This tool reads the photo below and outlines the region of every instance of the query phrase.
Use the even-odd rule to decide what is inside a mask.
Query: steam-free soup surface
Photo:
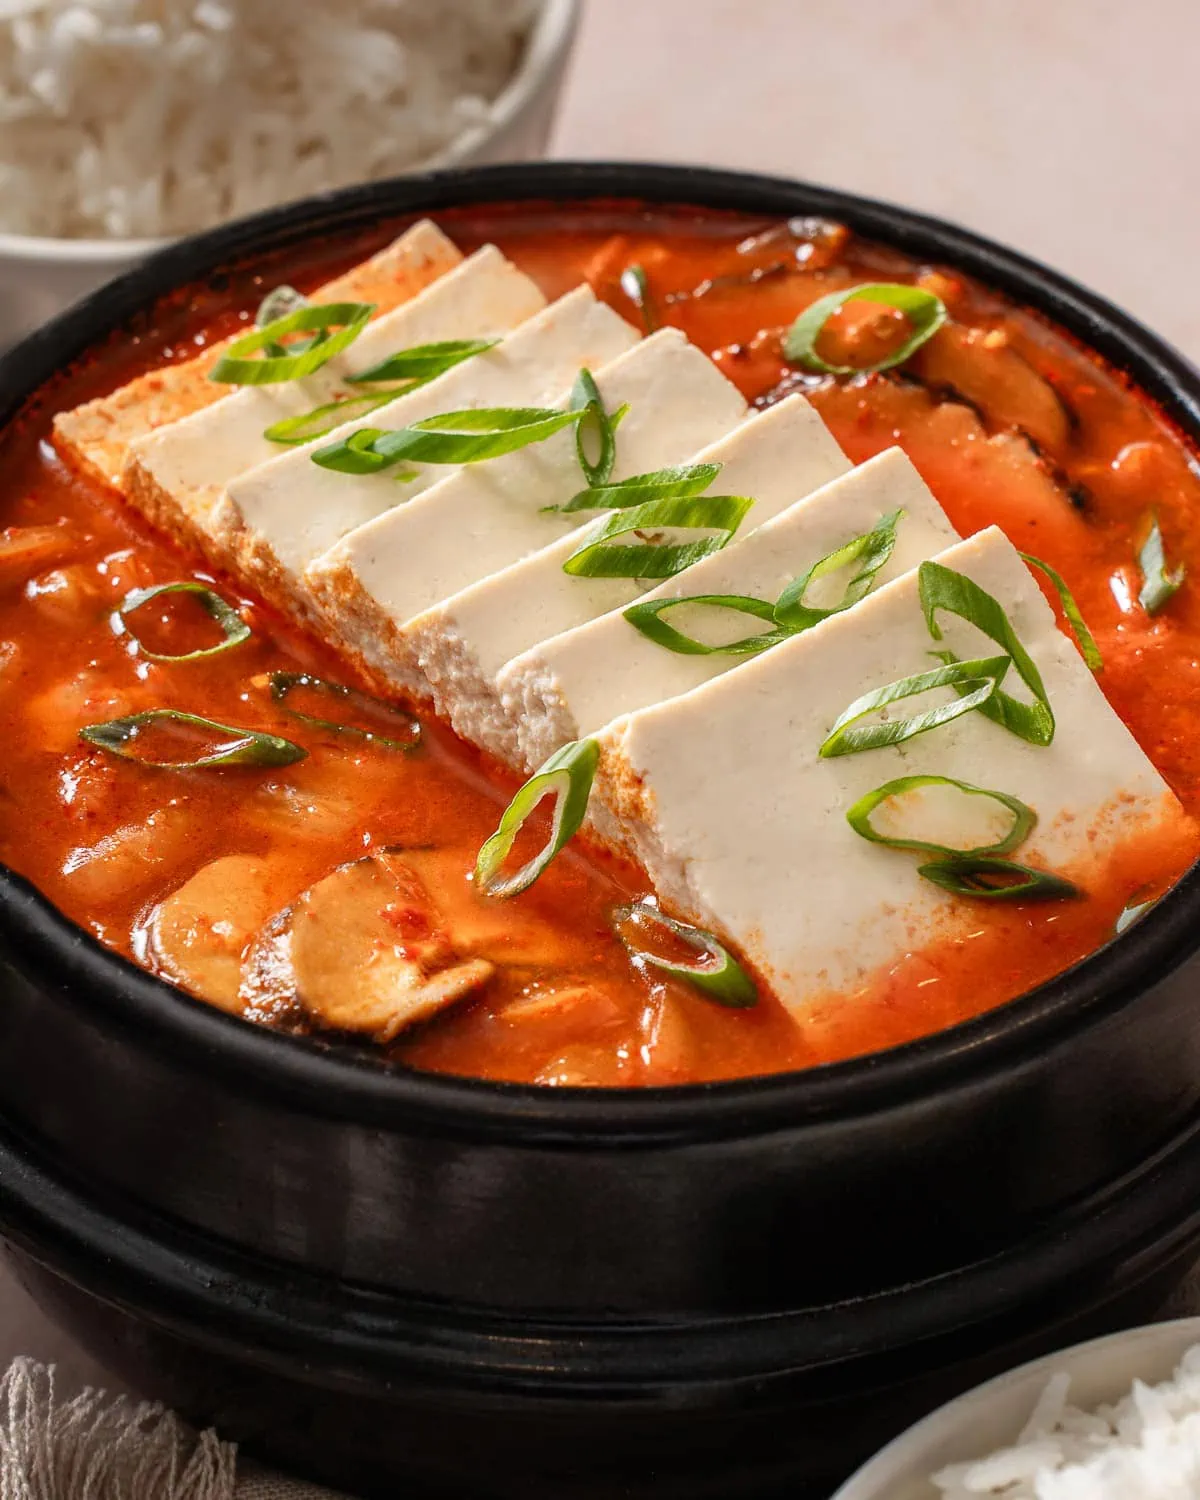
[[[274,997],[267,919],[331,910],[400,876],[373,908],[415,945],[466,935],[479,971],[463,976],[463,999],[385,1046],[389,1055],[420,1068],[492,1078],[589,1085],[681,1083],[786,1070],[859,1054],[927,1034],[1009,1000],[1105,943],[1124,910],[1159,895],[1197,853],[1189,838],[1142,841],[1081,901],[1000,908],[982,903],[971,938],[914,952],[863,993],[823,999],[798,1026],[767,992],[752,1010],[730,1010],[630,959],[612,931],[612,908],[646,890],[639,873],[587,849],[570,849],[529,892],[503,904],[480,899],[467,877],[514,784],[436,723],[424,722],[415,752],[325,730],[287,712],[317,704],[271,697],[268,674],[287,670],[354,685],[351,669],[250,598],[238,601],[253,635],[235,650],[187,663],[157,663],[139,652],[114,612],[129,590],[190,577],[214,581],[199,561],[149,532],[113,493],[68,471],[46,440],[52,415],[159,363],[185,359],[246,321],[264,290],[285,280],[308,290],[375,248],[384,235],[242,270],[181,294],[52,385],[0,442],[0,709],[6,755],[0,777],[0,856],[102,942],[234,1011],[246,1003],[241,961],[256,941],[262,983],[251,988],[250,1019],[289,1030],[337,1030],[373,997],[345,988],[317,948],[306,958],[334,998],[321,1018]],[[776,224],[719,215],[598,205],[452,212],[439,220],[465,251],[493,240],[553,298],[585,279],[631,322],[639,318],[620,273],[641,265],[655,320],[682,328],[755,403],[803,389],[854,463],[900,443],[964,536],[992,523],[1064,574],[1103,652],[1103,691],[1190,813],[1200,801],[1200,604],[1187,584],[1155,615],[1139,606],[1138,549],[1156,513],[1171,566],[1200,571],[1195,525],[1200,481],[1186,446],[1145,399],[1042,321],[944,268],[922,266],[819,222]],[[953,321],[896,373],[834,378],[797,370],[782,357],[781,334],[816,296],[860,282],[917,279],[944,298]],[[284,735],[310,752],[292,766],[150,771],[80,742],[80,727],[160,705]],[[871,364],[905,332],[893,318],[860,305],[833,320],[821,349],[834,362]],[[220,637],[187,596],[171,596],[138,624],[150,649],[179,652]],[[193,942],[218,890],[229,910],[208,945]]]

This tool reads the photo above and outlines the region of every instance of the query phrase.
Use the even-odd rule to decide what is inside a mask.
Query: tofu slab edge
[[[856,695],[931,664],[914,572],[886,584],[856,607],[666,704],[627,715],[599,733],[602,755],[593,802],[599,837],[639,859],[665,902],[739,946],[797,1015],[814,994],[852,991],[913,945],[964,932],[978,910],[916,876],[917,858],[864,841],[847,826],[845,812],[865,792],[903,774],[935,773],[1016,795],[1035,809],[1040,821],[1017,857],[1080,880],[1134,832],[1183,815],[1172,794],[1110,706],[1010,542],[994,527],[939,554],[939,561],[970,576],[997,598],[1042,674],[1059,726],[1052,746],[1033,746],[975,712],[898,746],[822,760],[818,748],[837,716]],[[982,646],[978,631],[946,627],[946,643],[961,654]]]
[[[109,485],[118,485],[130,443],[137,437],[221,399],[226,392],[206,378],[216,359],[239,335],[234,334],[190,360],[145,373],[112,392],[55,417],[54,440],[62,456],[92,478]],[[454,243],[430,220],[421,220],[369,259],[319,287],[311,295],[315,302],[348,300],[377,302],[380,314],[404,302],[463,260]]]

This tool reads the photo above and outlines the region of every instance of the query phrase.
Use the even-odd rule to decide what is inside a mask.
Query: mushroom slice
[[[222,857],[206,865],[156,907],[147,925],[148,952],[160,973],[222,1009],[238,1014],[243,1008],[239,994],[242,960],[246,947],[277,906],[281,896],[260,858],[243,854]]]
[[[381,1044],[390,1041],[402,1030],[426,1019],[485,983],[495,971],[484,959],[455,963],[450,940],[419,876],[392,852],[341,866],[309,888],[263,930],[246,959],[241,993],[247,1008],[259,1013],[293,1002],[324,1027],[367,1035]]]

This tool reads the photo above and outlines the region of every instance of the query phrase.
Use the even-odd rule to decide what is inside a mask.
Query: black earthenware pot
[[[281,1462],[364,1492],[544,1496],[815,1494],[919,1410],[988,1370],[1053,1342],[1148,1312],[1200,1246],[1200,873],[1195,871],[1125,936],[1051,984],[979,1020],[891,1052],[795,1075],[667,1091],[551,1091],[423,1076],[246,1025],[194,1002],[101,948],[13,876],[0,874],[0,1226],[44,1304],[128,1378]],[[895,208],[785,181],[687,168],[550,164],[441,173],[341,192],[201,235],[166,250],[0,358],[0,425],[53,373],[170,290],[248,257],[466,203],[599,198],[689,203],[774,216],[822,214],[926,260],[957,266],[1048,316],[1127,374],[1200,442],[1200,380],[1181,358],[1114,308],[1031,262],[950,227]]]

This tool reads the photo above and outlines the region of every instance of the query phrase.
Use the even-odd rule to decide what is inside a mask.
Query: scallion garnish
[[[263,297],[258,307],[255,318],[255,326],[259,329],[264,329],[302,307],[309,305],[309,299],[290,285],[283,284],[274,288]]]
[[[142,655],[156,662],[169,663],[191,661],[210,657],[232,648],[249,638],[252,632],[237,610],[212,589],[197,581],[185,580],[136,589],[126,595],[117,613]],[[182,653],[166,653],[154,651],[147,647],[130,622],[129,616],[157,598],[177,593],[189,594],[194,597],[204,610],[220,627],[224,639],[214,645]]]
[[[947,309],[939,297],[921,287],[900,284],[872,283],[839,290],[815,301],[796,319],[784,340],[783,353],[788,360],[818,372],[834,374],[856,374],[882,371],[902,364],[926,342],[947,319]],[[816,352],[816,343],[829,317],[847,303],[856,301],[876,303],[899,310],[905,315],[912,330],[910,337],[895,351],[874,364],[862,366],[830,364]]]
[[[1137,922],[1155,905],[1158,898],[1149,898],[1139,902],[1132,902],[1126,905],[1116,919],[1113,930],[1113,936],[1120,936]]]
[[[963,856],[918,866],[919,875],[953,894],[977,899],[1004,901],[1056,900],[1081,898],[1084,893],[1073,883],[1057,875],[1005,859],[987,856],[967,857]]]
[[[484,843],[478,854],[474,877],[478,889],[484,894],[500,898],[511,897],[531,887],[578,829],[584,818],[599,757],[598,741],[588,738],[569,743],[555,752],[516,794],[503,814],[497,831]],[[549,838],[541,850],[514,874],[505,878],[499,872],[524,824],[543,799],[549,795],[556,799]]]
[[[479,340],[451,340],[410,347],[395,353],[373,366],[347,378],[348,384],[359,384],[393,382],[409,382],[413,385],[429,381],[468,359],[492,349],[498,343],[497,339]]]
[[[746,971],[710,931],[670,918],[647,900],[614,909],[613,924],[617,936],[636,963],[647,965],[688,982],[708,998],[725,1007],[743,1009],[753,1007],[758,999],[756,986]],[[670,939],[675,939],[699,955],[697,961],[670,960],[635,942],[625,929],[626,924],[657,928]]]
[[[816,562],[801,576],[793,580],[782,592],[775,606],[775,621],[795,632],[807,629],[832,615],[846,610],[862,599],[872,589],[877,574],[889,560],[895,547],[897,525],[905,513],[898,509],[882,518],[872,530],[853,539]],[[828,608],[805,604],[805,594],[816,581],[855,563],[859,566],[848,582],[839,601]]]
[[[449,465],[466,464],[490,459],[544,440],[583,418],[583,411],[536,408],[467,409],[436,415],[395,431],[364,427],[341,441],[313,452],[312,460],[324,468],[352,474],[378,473],[403,461]]]
[[[978,705],[985,716],[1032,744],[1048,746],[1056,733],[1054,716],[1038,669],[1021,643],[999,602],[971,579],[932,560],[921,563],[918,572],[919,595],[930,634],[936,641],[943,638],[936,617],[940,610],[962,618],[1000,645],[1011,659],[1017,673],[1034,696],[1035,703],[1027,704],[998,689]],[[936,653],[943,662],[952,665],[958,661],[952,652]]]
[[[731,539],[754,502],[752,497],[720,495],[654,501],[628,509],[615,510],[588,528],[584,538],[562,565],[566,573],[580,577],[668,578],[722,549]],[[718,534],[690,542],[668,543],[654,539],[666,530],[708,530]],[[635,544],[614,545],[616,537],[637,534],[643,539]]]
[[[670,467],[633,476],[614,484],[598,485],[579,492],[563,505],[551,508],[565,514],[587,510],[627,509],[658,500],[685,498],[703,493],[720,473],[722,465],[718,463],[700,463]]]
[[[709,645],[672,627],[662,617],[666,611],[685,605],[739,613],[775,624],[775,607],[767,601],[740,595],[699,595],[638,602],[624,611],[624,617],[645,636],[659,645],[678,654],[703,655],[754,655],[790,637],[795,632],[783,627],[743,637],[721,645]]]
[[[274,671],[268,678],[270,695],[292,717],[319,728],[355,737],[384,748],[408,753],[419,747],[421,736],[420,724],[414,717],[344,685],[326,680],[304,672]],[[300,711],[286,701],[297,690],[323,694],[364,714],[393,719],[404,732],[404,738],[398,738],[340,720],[333,720]]]
[[[640,264],[632,263],[621,272],[620,279],[621,289],[637,309],[642,319],[643,329],[646,334],[652,333],[658,324],[645,270]]]
[[[1022,844],[1036,824],[1037,818],[1034,810],[1014,796],[937,774],[916,774],[895,779],[865,794],[847,812],[846,817],[851,827],[863,838],[891,849],[929,852],[955,859],[1008,854]],[[952,788],[968,797],[982,797],[998,803],[1012,815],[1011,825],[1003,837],[993,843],[967,848],[957,848],[918,838],[892,836],[879,832],[872,823],[872,815],[883,805],[914,791],[931,786]]]
[[[957,662],[895,681],[858,697],[837,718],[820,750],[821,757],[828,758],[897,744],[950,722],[984,705],[995,693],[1010,664],[1009,656]],[[907,719],[884,721],[861,727],[858,722],[869,714],[896,702],[944,686],[952,686],[962,696]]]
[[[306,413],[277,421],[264,430],[263,437],[269,441],[285,445],[303,445],[349,422],[366,416],[379,407],[396,399],[396,394],[389,391],[354,397],[321,405]]]
[[[234,342],[210,372],[208,378],[214,382],[241,385],[269,384],[299,379],[311,374],[352,344],[366,326],[375,308],[375,304],[359,303],[303,304],[286,315],[248,333]],[[289,336],[300,332],[312,332],[317,335],[296,352],[284,342]]]
[[[1030,554],[1022,552],[1021,556],[1027,564],[1040,570],[1047,576],[1058,595],[1063,612],[1075,636],[1086,665],[1094,672],[1103,670],[1103,659],[1092,634],[1083,617],[1078,605],[1064,579],[1051,565]]]
[[[284,738],[271,734],[228,725],[174,709],[153,709],[136,714],[84,727],[78,733],[84,741],[111,754],[148,767],[184,770],[230,766],[279,766],[294,763],[308,754],[303,748]],[[163,760],[139,755],[133,747],[144,730],[163,722],[227,737],[224,743],[200,756],[184,760]]]
[[[1143,580],[1138,596],[1139,604],[1148,615],[1157,615],[1185,582],[1186,570],[1182,565],[1174,569],[1167,568],[1163,539],[1157,516],[1151,518],[1149,532],[1138,553],[1138,561]]]
[[[605,407],[602,396],[590,371],[582,367],[572,391],[569,405],[572,410],[580,410],[583,414],[576,428],[575,437],[578,461],[590,487],[606,486],[610,479],[615,459],[615,433],[617,427],[628,411],[628,404],[623,404],[610,416]],[[599,446],[596,461],[592,462],[587,455],[586,443],[589,436],[594,436]]]

